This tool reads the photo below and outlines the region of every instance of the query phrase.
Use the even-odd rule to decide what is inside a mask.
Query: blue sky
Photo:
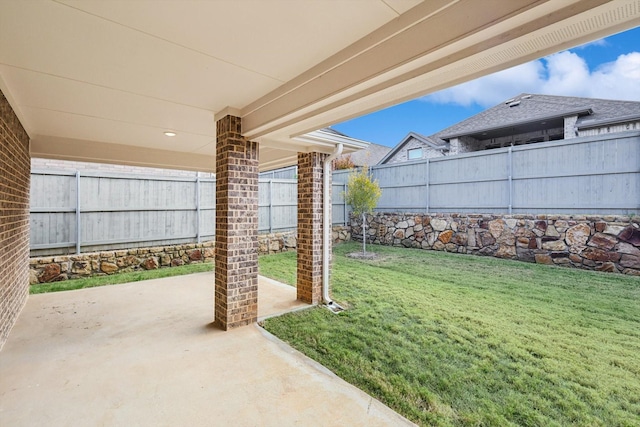
[[[506,70],[445,90],[332,126],[335,129],[355,138],[392,147],[411,131],[426,135],[430,135],[521,93],[530,93],[612,99],[640,101],[640,27]]]

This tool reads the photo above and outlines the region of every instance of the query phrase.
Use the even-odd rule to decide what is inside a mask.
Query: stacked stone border
[[[188,264],[214,262],[214,241],[207,242],[164,246],[105,251],[70,255],[60,255],[45,257],[30,258],[30,284],[47,283],[72,279],[109,275],[121,272],[127,272],[179,266]],[[270,254],[296,250],[297,242],[297,232],[293,231],[258,235],[259,254]],[[351,239],[349,228],[344,226],[334,226],[333,231],[333,239],[335,243],[347,241]]]
[[[367,217],[367,241],[375,244],[498,257],[529,262],[635,275],[640,275],[640,216],[616,216],[544,215],[442,214],[376,213]],[[362,241],[362,218],[351,216],[351,232],[354,240]]]

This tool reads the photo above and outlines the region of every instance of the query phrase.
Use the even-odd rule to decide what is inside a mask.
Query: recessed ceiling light
[[[172,131],[165,131],[164,134],[165,136],[172,137],[176,136],[176,133]]]

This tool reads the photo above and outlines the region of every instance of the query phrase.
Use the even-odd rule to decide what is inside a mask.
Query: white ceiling
[[[206,170],[215,168],[215,114],[229,107],[242,116],[247,136],[260,142],[260,157],[262,169],[293,163],[298,151],[331,149],[328,145],[299,135],[439,88],[640,24],[640,0],[430,0],[424,3],[417,0],[231,0],[227,1],[153,0],[0,0],[0,85],[32,139],[32,154],[36,156]],[[174,130],[178,136],[170,138],[163,135],[164,130]]]

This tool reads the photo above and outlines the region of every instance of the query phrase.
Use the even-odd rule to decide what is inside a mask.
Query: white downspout
[[[343,143],[338,143],[335,147],[333,153],[326,158],[323,165],[323,256],[322,260],[323,264],[322,275],[322,294],[323,302],[328,305],[333,303],[329,295],[329,290],[330,252],[332,232],[332,223],[330,215],[331,209],[331,194],[332,190],[330,184],[331,172],[331,162],[341,154],[343,150]]]

